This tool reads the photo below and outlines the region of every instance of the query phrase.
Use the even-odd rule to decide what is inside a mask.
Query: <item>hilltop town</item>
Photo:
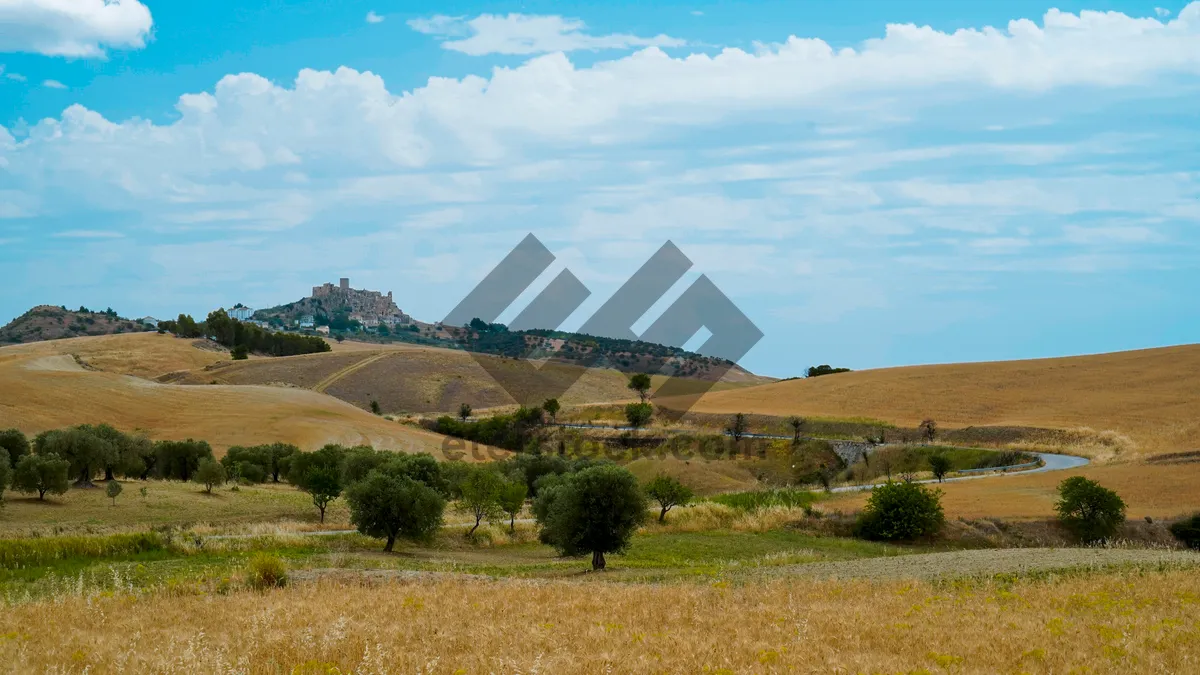
[[[241,312],[247,316],[231,313],[232,318],[249,319],[275,328],[294,327],[304,330],[311,329],[327,334],[331,331],[354,330],[360,328],[377,330],[383,325],[385,333],[399,326],[414,326],[416,322],[395,304],[391,290],[385,295],[378,291],[350,288],[350,278],[342,277],[337,285],[328,282],[312,288],[312,295],[295,302],[263,310]]]

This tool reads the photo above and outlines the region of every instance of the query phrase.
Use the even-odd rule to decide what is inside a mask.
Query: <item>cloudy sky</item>
[[[350,275],[354,286],[393,291],[401,308],[424,320],[440,320],[525,233],[534,232],[557,256],[556,264],[502,319],[510,318],[560,270],[568,267],[593,293],[564,327],[578,327],[663,241],[672,240],[694,263],[693,271],[634,328],[641,330],[702,272],[723,289],[766,334],[742,363],[756,372],[788,377],[817,362],[853,367],[1049,356],[1200,342],[1200,2],[1032,1],[848,0],[838,3],[550,3],[89,0],[0,0],[0,324],[39,303],[110,307],[128,316],[195,314],[239,302],[258,307],[294,300],[319,283]]]

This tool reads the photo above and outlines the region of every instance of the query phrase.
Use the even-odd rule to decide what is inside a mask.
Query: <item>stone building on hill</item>
[[[385,295],[378,291],[359,290],[351,288],[349,278],[341,278],[338,285],[328,283],[313,287],[311,299],[320,301],[323,306],[332,309],[349,312],[353,318],[368,326],[378,326],[381,322],[391,325],[412,323],[412,319],[395,304],[391,290]]]

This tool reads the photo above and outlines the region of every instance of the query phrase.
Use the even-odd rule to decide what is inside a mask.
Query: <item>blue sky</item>
[[[742,363],[756,372],[788,377],[817,362],[853,367],[1052,356],[1197,342],[1200,313],[1200,2],[860,2],[624,3],[208,2],[0,0],[0,323],[42,303],[114,308],[129,316],[195,314],[239,302],[260,307],[297,299],[318,283],[350,275],[355,286],[392,291],[404,310],[424,320],[439,320],[526,232],[534,232],[559,258],[522,302],[567,266],[594,292],[564,328],[576,327],[668,238],[695,262],[694,271],[635,328],[643,328],[702,271],[715,281],[766,334]]]

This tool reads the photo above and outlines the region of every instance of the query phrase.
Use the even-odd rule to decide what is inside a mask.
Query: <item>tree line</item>
[[[183,338],[210,338],[237,353],[251,352],[276,356],[287,356],[332,351],[330,346],[323,338],[292,333],[270,331],[253,324],[246,323],[233,319],[221,308],[210,313],[204,322],[198,322],[189,315],[180,314],[176,320],[167,320],[159,323],[160,332],[170,332]]]

